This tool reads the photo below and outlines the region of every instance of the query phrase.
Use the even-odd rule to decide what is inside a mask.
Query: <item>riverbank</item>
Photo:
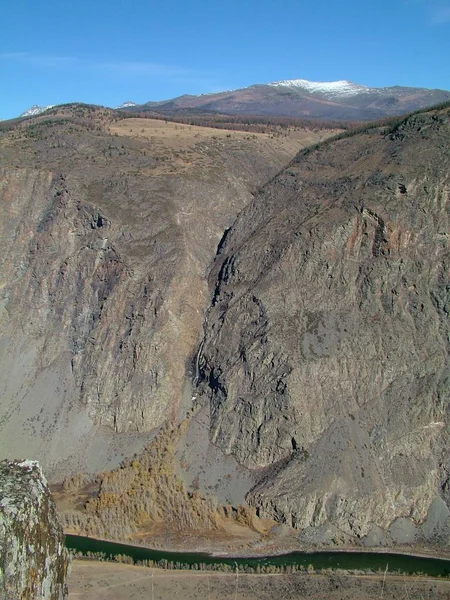
[[[279,554],[252,556],[213,555],[205,552],[170,552],[166,550],[158,550],[78,536],[67,535],[66,546],[76,554],[86,555],[124,562],[128,561],[153,566],[167,567],[175,569],[213,570],[232,571],[236,569],[249,573],[291,572],[304,570],[317,572],[326,569],[366,572],[381,572],[385,570],[408,574],[425,574],[431,576],[450,577],[450,560],[439,557],[417,556],[395,552],[342,551],[310,552],[293,552],[286,554]]]
[[[450,548],[441,548],[422,546],[373,547],[359,546],[304,546],[299,549],[298,544],[268,545],[264,547],[247,549],[243,552],[235,551],[211,550],[209,546],[201,547],[197,544],[186,544],[183,548],[178,545],[164,545],[163,549],[160,545],[152,546],[144,543],[140,544],[126,541],[111,540],[78,535],[76,531],[66,529],[63,533],[67,536],[127,546],[138,549],[144,549],[156,552],[166,552],[176,554],[193,553],[201,555],[207,554],[216,559],[225,558],[236,559],[257,558],[261,559],[286,555],[298,552],[306,554],[319,553],[359,553],[389,555],[402,555],[417,558],[444,560],[450,560]],[[191,549],[195,546],[195,550]]]
[[[277,575],[254,575],[229,573],[213,573],[205,571],[175,571],[159,569],[145,569],[141,567],[112,563],[105,563],[94,561],[74,560],[69,580],[69,600],[147,600],[154,598],[160,600],[194,600],[200,598],[207,600],[229,600],[234,597],[240,600],[271,600],[275,598],[295,600],[343,600],[380,600],[411,600],[415,598],[425,598],[429,600],[448,600],[450,593],[450,580],[392,575],[351,575],[338,572],[323,574],[311,574],[301,573]]]

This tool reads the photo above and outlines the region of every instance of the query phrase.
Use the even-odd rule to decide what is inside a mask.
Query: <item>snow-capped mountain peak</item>
[[[21,117],[35,116],[49,109],[54,107],[56,105],[48,105],[43,107],[38,105],[34,105],[19,115]]]
[[[368,93],[372,89],[362,85],[356,84],[346,80],[342,80],[329,82],[317,82],[300,79],[294,79],[269,83],[270,86],[277,87],[284,87],[299,88],[313,94],[319,94],[328,97],[339,97],[350,96],[363,93]]]
[[[138,105],[135,102],[131,101],[125,101],[119,106],[114,107],[114,109],[118,110],[121,109],[133,107]]]

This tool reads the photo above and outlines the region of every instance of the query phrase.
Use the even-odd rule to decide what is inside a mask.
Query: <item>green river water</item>
[[[146,560],[151,560],[155,562],[165,561],[187,565],[192,565],[202,563],[206,565],[228,565],[234,569],[237,565],[243,569],[249,567],[254,569],[258,566],[274,565],[279,567],[293,565],[305,567],[312,565],[315,570],[326,569],[363,570],[372,571],[385,570],[387,565],[389,573],[398,571],[411,574],[422,573],[431,576],[450,576],[450,560],[434,558],[427,558],[403,554],[376,552],[298,552],[280,555],[259,557],[234,557],[213,555],[205,553],[170,552],[111,542],[73,535],[66,535],[66,548],[83,553],[103,553],[109,558],[119,555],[125,555],[131,557],[134,562]]]

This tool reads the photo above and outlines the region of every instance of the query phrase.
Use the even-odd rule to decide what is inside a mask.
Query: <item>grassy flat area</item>
[[[282,600],[292,599],[329,600],[408,600],[416,599],[441,600],[450,598],[450,580],[389,575],[384,579],[384,575],[348,575],[339,573],[315,574],[298,573],[292,574],[263,574],[253,575],[239,574],[237,579],[235,573],[220,573],[150,569],[122,564],[80,560],[73,560],[69,582],[69,600],[193,600],[199,598],[207,600],[271,600],[275,598]]]
[[[132,138],[139,141],[149,148],[153,156],[158,156],[165,164],[160,165],[159,172],[181,173],[209,162],[208,157],[218,164],[222,161],[220,155],[221,151],[241,153],[247,152],[266,155],[287,162],[302,148],[320,141],[335,134],[338,130],[318,130],[298,128],[281,129],[275,133],[252,133],[176,123],[157,119],[131,118],[112,123],[108,129],[115,136]]]

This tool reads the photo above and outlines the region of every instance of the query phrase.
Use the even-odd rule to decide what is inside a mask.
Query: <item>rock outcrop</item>
[[[265,476],[246,498],[264,515],[301,529],[332,523],[344,534],[364,538],[374,525],[386,528],[398,517],[408,517],[416,526],[422,522],[436,496],[448,502],[449,444],[449,343],[450,339],[449,230],[450,186],[450,112],[448,108],[413,115],[391,128],[374,128],[303,152],[242,211],[223,242],[209,281],[213,300],[208,316],[200,363],[205,389],[210,391],[212,441],[248,468],[266,468]]]
[[[45,479],[37,462],[26,460],[22,461],[4,461],[0,463],[0,600],[62,600],[67,598],[67,590],[66,577],[69,563],[61,526]]]

